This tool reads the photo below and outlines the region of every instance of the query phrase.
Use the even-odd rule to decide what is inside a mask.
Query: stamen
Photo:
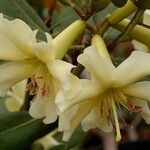
[[[48,97],[50,93],[50,87],[49,82],[50,84],[50,78],[48,72],[48,71],[45,66],[46,65],[40,65],[42,66],[38,69],[40,70],[38,71],[31,77],[31,81],[27,86],[27,90],[29,90],[30,94],[30,95],[34,95],[34,99],[39,91],[39,94],[43,97]]]
[[[38,86],[33,76],[31,79],[31,82],[28,84],[27,85],[26,90],[28,91],[29,89],[30,95],[35,95],[36,94],[38,90]]]
[[[123,126],[130,127],[132,126],[126,122],[123,118],[122,112],[120,106],[120,104],[126,108],[128,110],[134,112],[140,112],[142,108],[141,107],[131,103],[130,102],[127,98],[126,95],[123,94],[122,91],[112,88],[113,89],[108,89],[101,95],[99,103],[100,108],[101,118],[105,119],[106,118],[107,118],[107,122],[112,124],[116,129],[116,140],[118,143],[121,139],[121,135],[119,121],[118,116],[120,116]],[[113,116],[112,118],[111,116],[111,111]]]
[[[128,104],[127,102],[128,106],[132,112],[137,113],[139,113],[142,109],[142,107],[140,106],[138,106],[128,102]]]
[[[121,135],[120,130],[118,117],[116,109],[116,107],[115,103],[113,99],[111,99],[112,106],[113,114],[115,122],[116,132],[116,140],[118,143],[121,139]]]

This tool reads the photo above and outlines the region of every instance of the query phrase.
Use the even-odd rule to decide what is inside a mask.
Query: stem
[[[80,64],[77,65],[77,66],[72,72],[74,75],[79,76],[84,69],[84,68],[85,67]]]
[[[52,15],[56,6],[56,0],[51,0],[51,5],[49,7],[49,11],[50,21],[52,19]]]
[[[89,19],[93,14],[91,11],[90,13],[86,7],[85,5],[83,8],[80,9],[83,11],[80,11],[80,10],[76,4],[71,0],[68,0],[68,2],[70,5],[74,10],[81,18],[84,22],[85,21]]]
[[[71,0],[68,0],[68,2],[70,5],[78,15],[79,15],[82,19],[83,15],[76,4]]]
[[[107,18],[106,18],[102,24],[99,28],[98,35],[99,33],[102,37],[103,36],[105,32],[109,29],[110,25],[110,24]]]
[[[124,37],[128,34],[129,34],[129,33],[136,25],[139,21],[145,10],[143,9],[138,9],[138,10],[134,16],[131,21],[127,26],[123,32],[108,46],[109,51],[111,51],[121,42],[122,42]]]
[[[72,45],[71,47],[70,45],[69,51],[76,50],[78,50],[85,49],[85,45]]]
[[[109,28],[112,24],[116,24],[120,22],[122,20],[127,17],[135,11],[137,10],[137,7],[129,0],[128,1],[127,3],[124,7],[116,9],[109,17],[107,17],[99,28],[99,30],[98,35],[99,33],[102,37],[103,35]]]
[[[96,33],[96,29],[92,26],[90,24],[86,23],[86,28],[93,34],[95,34]]]
[[[143,27],[150,29],[150,26],[141,22],[138,24],[141,25]]]
[[[147,28],[140,25],[136,25],[130,32],[129,34],[132,38],[137,40],[146,45],[150,48],[150,30]],[[131,21],[128,19],[124,19],[124,20],[119,23],[120,24],[113,25],[113,27],[121,32],[124,31],[124,30],[129,23]]]

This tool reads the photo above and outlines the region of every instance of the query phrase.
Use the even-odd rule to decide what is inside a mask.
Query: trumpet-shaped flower
[[[64,61],[60,60],[64,55],[72,43],[85,28],[84,22],[79,20],[75,22],[68,27],[54,39],[46,32],[47,42],[41,41],[37,43],[36,36],[37,31],[32,31],[30,27],[26,23],[19,19],[17,19],[10,21],[4,18],[2,14],[0,16],[0,59],[9,61],[0,65],[0,96],[5,96],[9,89],[14,85],[23,80],[27,78],[31,78],[31,82],[27,86],[27,88],[34,97],[30,107],[29,113],[35,118],[40,118],[44,117],[44,123],[49,123],[53,122],[57,119],[56,106],[54,101],[56,93],[60,88],[66,89],[70,88],[70,81],[71,75],[70,71],[74,66]]]
[[[118,142],[121,138],[119,123],[119,116],[117,116],[121,114],[121,105],[127,109],[132,112],[141,112],[141,116],[149,123],[150,115],[150,111],[146,101],[150,101],[150,91],[149,93],[150,85],[150,81],[145,81],[137,82],[142,78],[150,74],[150,54],[143,52],[139,51],[135,51],[123,62],[117,67],[114,66],[111,60],[104,43],[102,38],[98,35],[95,35],[92,40],[92,46],[85,49],[83,53],[78,58],[78,62],[84,66],[90,72],[91,76],[91,80],[81,79],[80,82],[82,84],[76,84],[79,79],[74,80],[74,85],[73,91],[67,92],[62,90],[57,94],[56,101],[57,105],[59,109],[60,116],[59,121],[59,130],[64,132],[63,140],[68,140],[71,135],[79,124],[81,123],[83,130],[86,131],[93,128],[99,128],[109,133],[112,129],[112,124],[114,124],[116,129],[116,139]],[[139,99],[132,101],[133,96]]]

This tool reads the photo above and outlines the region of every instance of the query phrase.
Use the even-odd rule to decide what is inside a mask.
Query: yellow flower
[[[83,54],[78,57],[78,62],[84,66],[90,72],[91,76],[91,80],[81,79],[80,82],[82,84],[78,84],[78,79],[74,80],[74,87],[68,92],[62,90],[57,94],[56,99],[56,103],[59,109],[60,116],[59,121],[59,130],[64,132],[63,140],[68,140],[78,125],[81,123],[83,130],[86,131],[90,129],[98,127],[106,132],[110,132],[112,129],[112,124],[114,124],[116,129],[116,139],[118,142],[121,138],[118,115],[122,113],[120,107],[122,105],[127,109],[132,112],[141,112],[141,114],[147,122],[150,118],[150,111],[146,101],[150,101],[150,91],[149,93],[150,85],[150,81],[144,81],[138,82],[138,80],[150,74],[150,54],[143,52],[139,51],[135,51],[123,62],[117,67],[114,66],[111,60],[104,43],[102,38],[98,35],[95,35],[92,40],[92,46],[85,49]],[[141,99],[137,102],[132,101],[132,96]]]
[[[10,112],[15,111],[19,111],[24,102],[26,89],[27,81],[28,80],[24,80],[20,82],[13,86],[10,91],[9,90],[7,94],[8,98],[6,98],[5,103],[7,108]]]
[[[41,41],[37,43],[36,36],[37,30],[32,31],[30,27],[26,23],[19,19],[17,19],[10,21],[4,18],[2,14],[0,16],[0,59],[4,60],[9,61],[0,65],[0,96],[5,96],[7,92],[12,86],[25,79],[31,77],[31,82],[26,87],[31,91],[29,92],[35,96],[31,104],[29,112],[32,117],[36,118],[40,118],[44,117],[44,123],[49,123],[54,122],[57,118],[56,106],[54,101],[55,95],[60,87],[66,90],[70,88],[70,78],[71,74],[70,71],[74,66],[68,63],[61,60],[65,54],[69,47],[78,36],[85,29],[85,25],[83,21],[78,20],[73,23],[58,35],[56,38],[52,39],[50,34],[46,33],[47,42]]]

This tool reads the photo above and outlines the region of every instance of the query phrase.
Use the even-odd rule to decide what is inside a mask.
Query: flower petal
[[[70,126],[71,122],[71,121],[73,117],[76,113],[78,109],[78,106],[80,105],[76,105],[74,106],[73,106],[66,111],[64,113],[59,116],[59,126],[58,124],[59,128],[59,131],[64,131],[72,129],[71,128],[71,124]]]
[[[38,118],[36,119],[41,118],[45,117],[45,109],[47,105],[48,101],[47,103],[47,99],[46,101],[40,94],[37,94],[37,95],[33,102],[31,102],[31,105],[29,109],[29,114],[34,118]]]
[[[150,25],[150,10],[148,8],[144,13],[143,22],[144,24],[149,25]]]
[[[91,81],[89,80],[83,79],[81,80],[74,78],[74,81],[71,82],[75,82],[71,85],[73,85],[71,89],[66,91],[67,90],[61,90],[61,91],[57,93],[55,101],[57,106],[59,110],[59,113],[61,113],[68,109],[70,107],[76,104],[81,103],[81,102],[94,97],[100,93],[102,92],[99,86]]]
[[[45,117],[45,109],[47,105],[49,99],[46,95],[46,97],[43,96],[41,90],[42,92],[43,84],[43,80],[41,79],[37,80],[36,80],[38,88],[38,90],[35,98],[31,103],[31,105],[29,109],[29,114],[34,118],[41,118]]]
[[[112,73],[113,72],[115,68],[112,63],[108,60],[104,59],[105,58],[100,57],[95,46],[91,46],[85,49],[83,54],[79,55],[78,59],[77,57],[78,62],[84,66],[85,66],[86,69],[90,72],[93,79],[97,79],[95,80],[99,82],[102,84],[110,83],[111,79]]]
[[[138,98],[149,101],[150,103],[150,90],[149,92],[150,86],[150,81],[144,81],[142,82],[138,82],[129,86],[125,89],[123,91],[124,93],[130,96]]]
[[[7,96],[9,96],[5,101],[6,106],[8,110],[12,112],[13,111],[19,111],[21,107],[24,102],[26,88],[27,80],[24,80],[16,84],[12,87],[10,91],[7,92]]]
[[[42,62],[47,63],[50,61],[55,59],[55,54],[54,50],[53,45],[49,43],[49,44],[45,42],[38,42],[34,44],[34,47],[35,51],[34,51],[36,55]]]
[[[71,69],[76,66],[74,66],[71,64],[61,60],[54,60],[52,61],[47,64],[47,69],[48,67],[49,72],[53,77],[59,81],[63,89],[68,90],[71,86],[70,79],[71,81],[70,76],[72,75],[71,73]]]
[[[6,36],[2,34],[0,34],[0,58],[1,60],[16,61],[24,61],[25,55],[19,51],[19,50]]]
[[[99,107],[95,107],[86,117],[82,122],[82,127],[84,131],[87,131],[91,129],[97,128],[101,129],[106,132],[111,132],[113,128],[112,125],[107,123],[107,121],[100,118],[100,111]]]
[[[135,105],[142,107],[142,109],[140,113],[141,117],[144,119],[147,124],[150,124],[150,110],[147,102],[137,98],[133,98],[129,100],[131,101],[130,102],[134,104]]]
[[[29,111],[30,115],[34,118],[41,118],[46,117],[43,120],[43,121],[45,124],[49,124],[57,120],[57,115],[58,117],[56,110],[55,97],[55,93],[54,88],[52,83],[52,79],[51,76],[47,76],[47,82],[45,83],[43,82],[46,82],[41,79],[37,80],[38,87],[38,91],[37,92],[36,97],[32,103],[31,104]],[[42,92],[44,84],[48,84],[50,87],[50,93],[47,95],[43,95]]]
[[[140,51],[134,51],[126,60],[117,67],[114,73],[113,78],[113,79],[115,83],[115,87],[125,87],[131,84],[144,77],[149,75],[150,73],[150,54]]]
[[[91,110],[95,105],[96,104],[94,99],[89,99],[91,100],[88,100],[84,102],[74,106],[69,109],[65,112],[63,113],[65,114],[60,115],[59,122],[59,128],[60,126],[59,130],[62,131],[63,131],[63,139],[64,141],[68,141],[71,136],[75,130],[84,118]],[[69,124],[69,126],[66,126],[66,124]]]
[[[5,95],[10,88],[17,83],[23,80],[32,76],[35,71],[37,67],[36,65],[32,65],[23,63],[11,62],[7,62],[7,63],[0,65],[0,96],[5,96]]]
[[[57,120],[58,116],[57,111],[55,110],[57,110],[55,102],[55,101],[54,97],[53,99],[49,100],[45,108],[45,117],[43,121],[45,124],[49,124],[55,122]]]
[[[24,80],[14,85],[11,89],[11,90],[13,93],[14,94],[21,98],[22,99],[24,99],[26,90],[27,83],[27,79]]]
[[[25,54],[29,55],[33,55],[33,51],[32,50],[29,43],[28,44],[28,39],[32,33],[32,31],[30,27],[23,21],[21,19],[17,19],[10,21],[5,18],[4,18],[2,14],[0,14],[0,32],[4,34],[8,38],[16,45],[17,45],[20,50]]]
[[[133,39],[132,42],[133,45],[135,50],[140,50],[141,51],[148,52],[149,50],[147,46],[142,43],[138,41]]]
[[[55,84],[55,82],[53,82],[53,78],[51,78],[51,86],[50,93],[48,98],[48,102],[45,108],[45,117],[43,121],[45,124],[49,124],[55,122],[56,121],[58,117],[57,110],[55,102],[55,89],[53,84]]]

